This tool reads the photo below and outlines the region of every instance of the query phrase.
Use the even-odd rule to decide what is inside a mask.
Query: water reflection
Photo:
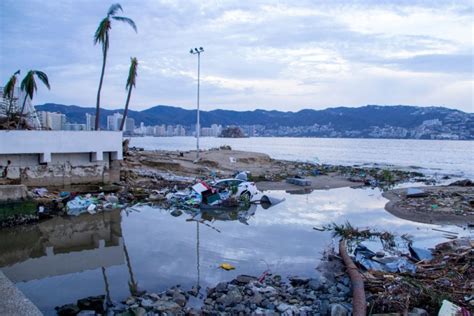
[[[204,288],[224,280],[231,280],[240,274],[259,275],[267,270],[283,275],[311,276],[324,249],[332,243],[331,233],[327,232],[315,232],[312,227],[333,223],[341,224],[349,221],[353,226],[363,227],[367,226],[400,234],[408,233],[414,237],[416,247],[428,247],[445,240],[442,233],[431,230],[439,225],[422,224],[400,219],[384,211],[386,201],[379,190],[343,188],[329,191],[316,191],[303,195],[294,195],[275,190],[270,195],[287,200],[267,210],[258,204],[247,209],[221,210],[207,210],[199,215],[185,213],[178,217],[171,216],[168,210],[146,207],[127,212],[112,212],[68,218],[58,218],[33,226],[0,230],[0,267],[34,303],[47,314],[53,314],[55,306],[72,302],[87,296],[106,294],[110,300],[120,300],[139,290],[161,291],[178,284],[189,290],[193,286]],[[224,271],[217,267],[225,261],[236,267],[234,271]],[[457,232],[462,236],[470,233],[461,227],[450,226],[444,228]]]
[[[124,263],[122,245],[123,244],[120,211],[105,212],[96,216],[89,215],[67,218],[56,218],[34,225],[11,229],[0,230],[0,266],[5,274],[14,282],[20,282],[73,273],[75,272],[119,265]]]

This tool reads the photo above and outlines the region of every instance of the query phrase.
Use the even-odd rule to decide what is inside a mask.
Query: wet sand
[[[435,186],[431,187],[423,187],[419,188],[428,193],[428,197],[407,198],[406,193],[406,189],[401,189],[391,190],[383,193],[383,196],[390,201],[385,205],[385,209],[392,214],[400,218],[421,223],[438,224],[453,224],[464,225],[474,223],[474,208],[464,205],[464,211],[460,211],[460,202],[453,202],[453,197],[460,196],[474,196],[474,187],[446,186]]]

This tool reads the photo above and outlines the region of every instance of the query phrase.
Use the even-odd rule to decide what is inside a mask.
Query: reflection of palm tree
[[[107,306],[111,306],[112,305],[112,301],[111,299],[109,285],[107,277],[105,272],[105,268],[103,266],[102,269],[102,274],[104,279],[106,295],[106,300]]]
[[[124,252],[127,264],[128,271],[129,273],[130,279],[128,282],[129,290],[131,295],[133,296],[137,295],[139,291],[138,288],[138,284],[135,279],[134,276],[132,268],[130,259],[126,245],[124,240],[123,247]]]

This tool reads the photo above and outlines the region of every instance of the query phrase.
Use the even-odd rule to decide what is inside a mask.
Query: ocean
[[[307,138],[275,137],[259,137],[235,139],[208,137],[200,137],[200,149],[208,149],[225,145],[229,145],[236,150],[252,151],[265,153],[276,159],[307,161],[321,163],[341,165],[377,165],[398,167],[403,169],[410,168],[419,169],[429,174],[445,174],[474,179],[474,141],[424,140],[378,139]],[[148,150],[179,150],[184,151],[196,149],[196,139],[192,137],[132,137],[131,146],[142,147]]]

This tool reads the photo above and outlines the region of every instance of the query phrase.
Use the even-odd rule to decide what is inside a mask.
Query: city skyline
[[[319,109],[336,106],[358,106],[366,104],[403,104],[445,106],[473,113],[472,4],[468,1],[446,2],[405,1],[383,2],[366,0],[357,2],[337,1],[331,3],[302,1],[295,5],[288,1],[261,1],[249,3],[212,1],[196,2],[121,1],[125,15],[134,19],[138,28],[138,34],[117,23],[113,28],[102,100],[106,109],[123,107],[126,94],[125,85],[129,56],[137,56],[139,63],[137,85],[130,107],[137,111],[156,104],[175,105],[190,109],[195,107],[196,62],[188,53],[190,47],[203,46],[201,100],[203,111],[217,108],[247,110],[256,108],[295,111],[305,108]],[[84,105],[94,103],[100,71],[101,51],[92,42],[93,33],[110,4],[93,1],[46,2],[34,0],[4,1],[0,3],[0,16],[3,21],[0,80],[5,81],[15,70],[42,69],[50,76],[52,90],[39,89],[35,104],[50,102]],[[82,16],[80,24],[75,21],[78,15]]]

